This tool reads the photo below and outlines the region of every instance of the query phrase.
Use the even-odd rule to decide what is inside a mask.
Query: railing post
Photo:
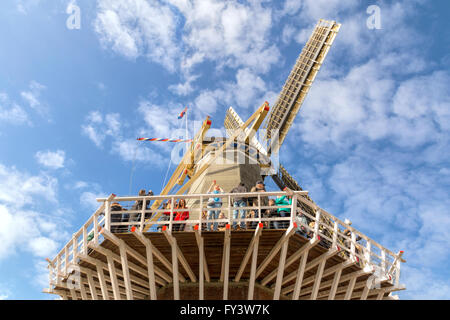
[[[108,200],[107,199],[104,203],[105,209],[104,207],[105,215],[105,229],[110,232],[111,232],[111,212],[110,208],[111,206],[111,202]]]
[[[83,227],[83,253],[87,255],[87,227],[85,224]]]
[[[257,206],[258,213],[258,217],[259,221],[257,222],[261,223],[261,216],[262,212],[261,209],[261,197],[259,193],[258,192],[258,197],[257,195],[258,201],[257,199],[258,203],[258,208]]]
[[[59,286],[60,282],[60,277],[59,277],[61,266],[61,258],[59,253],[57,256],[57,263],[56,278],[56,282]]]
[[[383,274],[386,274],[386,253],[384,249],[382,249],[381,252],[381,259],[382,257],[381,263],[381,267]]]
[[[199,211],[199,230],[202,231],[202,223],[203,207],[203,196],[200,196]]]
[[[398,259],[396,263],[396,273],[395,286],[399,287],[400,273],[401,259]]]
[[[96,213],[95,212],[93,219],[93,225],[94,231],[93,229],[94,235],[94,239],[93,239],[95,244],[97,245],[98,243],[98,219],[99,215]]]
[[[319,207],[316,211],[315,220],[314,233],[314,237],[317,239],[319,236],[319,227],[321,215],[321,211]]]
[[[356,235],[352,230],[351,232],[351,249],[350,247],[351,253],[351,258],[353,261],[356,260],[356,245],[355,247],[356,239]]]
[[[231,195],[228,195],[228,218],[230,226],[232,226],[232,211],[231,207],[232,209],[231,200]]]
[[[145,215],[146,207],[147,203],[147,199],[145,198],[144,197],[142,204],[141,216],[140,225],[140,229],[139,227],[140,232],[143,232],[144,227]]]
[[[65,257],[64,262],[65,266],[64,264],[64,275],[67,276],[68,272],[68,266],[69,260],[68,255],[69,257],[68,252],[68,244],[67,244],[64,249],[64,253]]]
[[[339,231],[338,227],[338,223],[336,220],[334,223],[333,230],[332,247],[332,248],[336,248],[337,247],[337,243],[338,231]]]
[[[174,196],[173,198],[172,196],[171,201],[170,217],[169,224],[169,232],[172,233],[173,219],[173,211],[174,213],[173,209],[175,204],[174,200]]]
[[[292,197],[291,212],[291,220],[290,225],[294,225],[293,224],[297,216],[297,196],[295,193]]]
[[[77,246],[78,244],[76,238],[75,233],[73,234],[72,243],[72,253],[73,257],[72,258],[72,262],[75,263],[76,256],[77,252]]]
[[[367,264],[370,264],[371,262],[371,242],[369,241],[367,241],[365,251],[365,257]]]

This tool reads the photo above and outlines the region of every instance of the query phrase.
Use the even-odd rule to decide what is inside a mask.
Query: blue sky
[[[210,115],[213,120],[211,134],[223,132],[223,117],[228,106],[233,106],[244,119],[266,100],[273,104],[290,70],[319,18],[338,21],[342,27],[282,148],[281,162],[318,204],[340,218],[349,218],[355,227],[393,251],[404,250],[407,263],[402,265],[402,281],[408,289],[398,295],[403,299],[448,299],[450,295],[450,232],[450,167],[450,91],[450,33],[448,1],[343,1],[334,0],[238,1],[218,2],[214,1],[86,0],[18,0],[0,2],[0,182],[0,299],[53,299],[40,291],[48,284],[45,257],[52,257],[96,209],[95,198],[112,193],[127,195],[130,191],[130,177],[138,136],[176,138],[171,134],[180,126],[176,115],[187,105],[191,124]],[[159,193],[172,151],[168,144],[146,143],[138,147],[130,193],[134,194],[142,187]],[[81,29],[68,29],[66,9],[71,3],[80,7]],[[381,29],[368,29],[366,8],[374,4],[380,7]]]

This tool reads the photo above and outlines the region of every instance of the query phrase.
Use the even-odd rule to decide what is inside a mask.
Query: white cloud
[[[151,1],[139,0],[133,0],[125,2],[116,0],[110,1],[99,0],[98,3],[98,11],[95,23],[95,29],[104,45],[112,47],[112,50],[128,58],[135,59],[141,55],[148,57],[150,60],[161,64],[169,70],[174,70],[174,65],[178,55],[179,50],[175,40],[175,33],[177,21],[173,13],[167,5],[155,3]]]
[[[57,202],[56,198],[57,188],[57,179],[47,175],[43,174],[35,176],[31,176],[28,174],[20,172],[14,168],[9,168],[0,164],[0,202],[16,207],[21,207],[25,205],[33,203],[33,197],[36,196],[45,199],[50,202]]]
[[[48,108],[45,103],[43,103],[38,99],[40,99],[41,91],[42,91],[47,88],[43,85],[35,81],[31,81],[29,87],[29,91],[22,91],[21,94],[22,98],[26,101],[31,108],[35,110],[42,115],[48,113]]]
[[[120,120],[120,115],[117,113],[109,113],[104,116],[98,111],[91,111],[86,117],[86,123],[82,125],[82,133],[87,136],[88,136],[91,141],[95,143],[97,147],[101,147],[107,136],[113,137],[120,134],[122,124]]]
[[[38,151],[35,155],[36,158],[39,163],[44,166],[53,169],[59,169],[64,167],[65,157],[65,152],[61,150],[58,150],[54,152],[50,151]]]
[[[0,93],[0,121],[4,121],[13,124],[31,124],[27,112],[20,106],[14,102],[11,101],[6,93]]]

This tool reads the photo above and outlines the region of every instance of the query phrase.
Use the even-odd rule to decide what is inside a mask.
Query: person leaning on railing
[[[159,221],[170,221],[170,217],[171,211],[170,211],[172,207],[172,202],[170,198],[167,202],[162,204],[162,209],[166,210],[168,211],[164,211]],[[164,224],[162,225],[158,225],[157,230],[161,231],[161,230],[164,225]],[[167,227],[167,224],[166,225]]]
[[[257,197],[252,197],[248,199],[249,201],[249,205],[253,206],[254,207],[258,207],[258,205],[263,206],[267,206],[268,204],[268,197],[266,196],[260,196],[261,203],[258,204],[258,197],[256,196]],[[263,181],[260,180],[256,182],[255,186],[251,188],[250,192],[266,192],[265,185]],[[259,216],[259,209],[255,209],[250,211],[249,218],[258,218]],[[258,224],[258,222],[257,221],[253,221],[249,223],[249,228],[254,229],[255,229]],[[261,210],[261,214],[262,213],[266,210]]]
[[[275,201],[275,202],[278,206],[282,206],[291,205],[292,203],[292,196],[289,194],[278,197]],[[278,208],[277,212],[280,217],[290,217],[291,212],[290,208]],[[288,221],[280,221],[277,228],[286,229],[289,227],[290,222]],[[285,187],[285,191],[289,192],[290,190],[286,188]]]
[[[234,208],[241,208],[247,206],[247,202],[245,198],[241,196],[237,196],[232,199]],[[243,182],[240,182],[239,185],[232,189],[230,193],[245,193],[249,191]],[[240,219],[245,219],[246,210],[242,209],[234,209],[233,212],[233,220],[238,219],[238,214]],[[238,226],[236,221],[233,221],[233,226],[232,224],[233,229],[237,230],[241,229],[245,229],[245,221],[241,220],[239,225]]]
[[[121,214],[116,212],[119,212],[128,211],[117,202],[113,202],[111,206],[111,223],[120,222],[127,222],[129,219],[129,214],[127,213],[123,213]],[[126,232],[128,230],[128,226],[119,226],[115,225],[117,226],[111,226],[111,232],[114,233]]]
[[[222,199],[219,197],[212,197],[208,199],[207,207],[211,209],[215,209],[223,207],[222,206]],[[224,191],[218,184],[217,186],[216,180],[214,180],[209,188],[207,193],[210,194],[219,194],[224,193]],[[213,220],[218,219],[221,210],[208,210],[208,220]],[[214,221],[213,226],[213,231],[217,231],[218,227],[218,223]],[[211,223],[208,223],[208,231],[210,231],[211,227]]]

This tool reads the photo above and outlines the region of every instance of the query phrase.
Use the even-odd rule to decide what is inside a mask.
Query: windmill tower
[[[176,193],[180,194],[186,191],[193,194],[205,193],[213,180],[218,181],[224,190],[228,192],[243,181],[249,190],[259,180],[263,180],[267,176],[271,176],[280,188],[290,187],[294,190],[302,190],[298,184],[286,171],[283,167],[271,162],[271,156],[278,153],[301,106],[340,28],[340,24],[333,21],[327,21],[320,19],[313,32],[299,56],[286,81],[271,112],[267,101],[244,123],[232,107],[228,109],[224,122],[228,137],[205,139],[205,135],[211,124],[210,119],[206,119],[201,129],[192,143],[189,151],[182,160],[161,194],[168,192],[177,184],[182,185],[187,177],[189,181]],[[257,138],[257,132],[265,119],[263,141],[259,142]]]
[[[102,204],[53,259],[49,260],[49,287],[44,292],[58,295],[65,299],[201,299],[275,299],[310,300],[321,299],[395,299],[391,292],[405,289],[399,282],[403,251],[394,253],[352,227],[350,222],[342,221],[314,203],[287,170],[274,160],[290,129],[340,27],[336,22],[320,20],[297,60],[273,108],[266,101],[244,122],[231,107],[227,111],[224,124],[227,130],[227,137],[207,139],[206,135],[212,121],[207,117],[163,190],[157,196],[119,197],[113,194],[106,198],[96,199]],[[261,205],[260,196],[282,197],[288,195],[283,191],[252,193],[228,193],[217,195],[223,202],[221,209],[229,217],[215,221],[225,223],[223,230],[215,231],[207,228],[201,214],[206,209],[206,202],[210,195],[204,193],[212,180],[217,180],[227,192],[242,181],[249,186],[269,175],[282,190],[289,187],[290,204],[273,208],[290,210],[290,217],[262,218],[261,211],[271,208]],[[248,230],[231,230],[230,226],[239,219],[233,218],[231,200],[234,196],[258,198],[257,206],[242,209],[259,211],[259,218],[245,218],[244,222],[257,222],[257,228]],[[189,220],[174,221],[175,208],[161,208],[162,203],[169,200],[173,203],[183,198],[188,204]],[[269,223],[286,221],[288,227],[272,229]],[[264,130],[259,140],[256,134],[265,119]],[[158,221],[165,213],[171,217],[167,223]],[[154,232],[149,228],[162,225],[162,232]],[[113,202],[122,203],[122,209],[112,206]],[[173,192],[177,183],[181,188]]]

